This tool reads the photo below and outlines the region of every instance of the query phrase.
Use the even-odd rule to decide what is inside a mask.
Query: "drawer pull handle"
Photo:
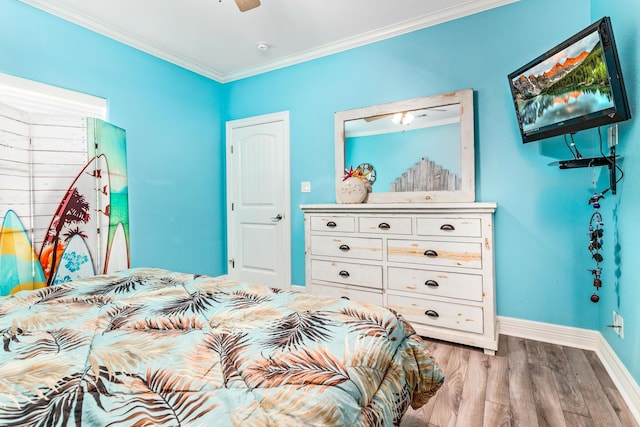
[[[427,310],[426,312],[425,310],[425,315],[432,318],[439,318],[439,314],[434,310]]]
[[[453,225],[449,224],[443,224],[442,226],[441,224],[440,230],[447,231],[454,231],[455,229],[455,227]]]
[[[384,222],[378,225],[378,228],[384,230],[389,230],[391,228],[389,224]]]
[[[327,222],[326,226],[330,228],[334,228],[338,225],[333,221],[328,221],[330,222]]]
[[[348,271],[342,270],[338,273],[341,277],[346,278],[350,277],[350,275]]]
[[[345,251],[345,252],[350,250],[350,247],[348,245],[344,244],[343,244],[339,246],[339,248],[341,251]]]
[[[350,300],[350,298],[346,296],[341,296],[341,298],[346,300]]]
[[[439,283],[437,281],[433,280],[428,280],[424,282],[426,286],[435,288],[439,287]]]
[[[438,255],[438,253],[434,250],[426,250],[424,253],[425,256],[430,257],[437,257]]]

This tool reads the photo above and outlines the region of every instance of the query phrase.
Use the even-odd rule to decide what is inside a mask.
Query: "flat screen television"
[[[510,74],[508,78],[523,143],[534,141],[560,135],[572,134],[585,129],[608,125],[630,119],[631,115],[625,89],[612,29],[610,18],[604,17]]]

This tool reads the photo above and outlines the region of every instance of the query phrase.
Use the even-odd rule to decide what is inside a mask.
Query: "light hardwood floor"
[[[427,404],[418,410],[408,410],[399,427],[442,427],[446,426],[479,427],[515,426],[524,427],[571,427],[575,426],[596,427],[639,427],[603,366],[594,352],[515,337],[500,335],[498,353],[494,356],[485,355],[480,349],[428,339],[432,352],[446,375],[445,384]]]

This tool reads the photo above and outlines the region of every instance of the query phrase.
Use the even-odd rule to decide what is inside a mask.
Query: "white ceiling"
[[[30,5],[220,82],[235,80],[334,53],[511,3],[518,0],[263,0],[260,7],[241,13],[231,0],[20,0]],[[271,48],[263,52],[256,47],[259,42],[267,43]]]

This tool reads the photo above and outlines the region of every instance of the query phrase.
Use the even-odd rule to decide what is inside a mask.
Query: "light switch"
[[[311,192],[311,182],[307,181],[303,181],[302,183],[301,181],[301,192],[303,193],[307,193]]]

